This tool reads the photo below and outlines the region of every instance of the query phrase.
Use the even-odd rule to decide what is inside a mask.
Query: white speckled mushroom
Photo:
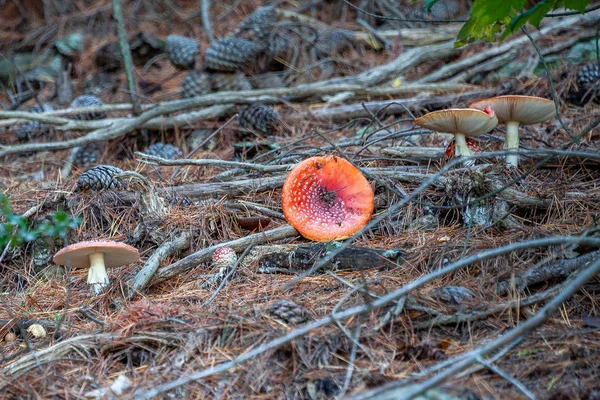
[[[504,149],[509,150],[519,150],[519,126],[538,123],[549,120],[556,115],[555,105],[553,101],[548,99],[530,96],[510,95],[505,95],[477,101],[469,105],[469,107],[481,110],[490,107],[493,109],[498,119],[499,123],[505,123],[506,127],[506,137],[504,145]],[[506,159],[507,165],[518,166],[519,158],[518,154],[507,154]]]
[[[109,283],[109,278],[106,272],[106,268],[116,267],[130,264],[138,260],[140,256],[138,250],[131,246],[123,243],[105,240],[89,241],[76,243],[68,246],[57,252],[53,258],[54,263],[60,265],[67,265],[76,268],[89,268],[87,283],[90,284],[95,295],[100,294]]]
[[[452,133],[455,137],[455,151],[454,155],[457,157],[467,157],[473,154],[466,142],[466,136],[477,136],[490,131],[498,125],[498,120],[491,109],[487,109],[483,111],[476,109],[448,109],[431,112],[415,120],[415,124],[430,130],[442,133]]]
[[[293,168],[287,177],[283,187],[282,198],[282,208],[286,220],[306,238],[317,241],[327,241],[343,239],[352,236],[367,224],[374,210],[374,195],[370,184],[357,168],[345,159],[331,155],[323,157],[312,157],[301,162]]]
[[[219,268],[229,268],[233,267],[237,260],[237,256],[235,251],[231,247],[227,246],[223,246],[215,250],[212,256],[213,265]]]

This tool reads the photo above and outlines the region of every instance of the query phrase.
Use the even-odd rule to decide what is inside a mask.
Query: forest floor
[[[136,119],[118,49],[116,30],[110,1],[74,1],[55,10],[32,1],[8,2],[1,8],[0,48],[4,59],[31,54],[38,57],[75,32],[83,35],[84,47],[69,58],[66,80],[72,83],[72,97],[89,92],[101,97],[107,117],[92,121],[72,120],[73,110],[47,114],[42,135],[20,141],[15,132],[29,117],[11,112],[48,102],[57,110],[68,109],[55,94],[69,86],[45,75],[50,65],[30,73],[36,96],[22,103],[7,88],[0,97],[6,111],[0,112],[0,186],[15,214],[24,215],[33,227],[49,219],[60,209],[79,219],[79,225],[62,238],[42,237],[19,246],[7,246],[0,258],[0,398],[152,398],[295,399],[358,398],[405,398],[390,387],[422,382],[458,364],[460,357],[541,318],[514,338],[473,360],[422,396],[429,399],[600,399],[600,276],[591,279],[548,316],[539,311],[572,286],[575,273],[598,263],[600,228],[600,108],[597,102],[581,103],[576,84],[578,70],[594,60],[600,12],[546,19],[540,32],[530,28],[532,39],[520,33],[499,42],[453,47],[461,23],[401,22],[363,17],[341,1],[318,1],[311,7],[281,3],[277,20],[289,22],[296,41],[288,58],[259,56],[243,70],[254,90],[213,93],[179,102],[185,72],[173,67],[157,44],[171,33],[193,37],[202,47],[195,68],[201,70],[209,41],[202,24],[197,1],[159,2],[122,1],[131,44],[142,115],[155,111],[151,119]],[[361,168],[375,191],[375,223],[350,244],[373,259],[343,259],[304,277],[306,271],[330,249],[314,246],[288,226],[282,213],[281,188],[289,166],[315,154],[345,156]],[[482,157],[472,169],[450,161],[443,153],[451,138],[414,126],[414,119],[432,110],[467,107],[474,100],[508,94],[556,98],[561,118],[521,127],[521,147],[528,151],[516,169],[506,167],[500,153]],[[98,296],[91,296],[85,270],[53,265],[51,256],[67,244],[96,239],[109,239],[134,245],[142,256],[137,263],[108,270],[111,286]],[[122,176],[122,189],[77,190],[79,177],[91,166],[75,163],[74,146],[96,152],[91,165],[112,165],[148,178],[134,185]],[[217,39],[228,35],[259,5],[258,1],[220,1],[211,10],[212,32]],[[233,117],[254,101],[272,105],[280,117],[272,132],[248,132]],[[301,248],[310,253],[303,270],[268,272],[256,251],[288,253]],[[337,54],[320,55],[306,38],[330,28],[346,30]],[[243,260],[226,278],[210,261],[214,246],[229,244]],[[139,154],[154,142],[172,143],[186,156],[180,164]],[[503,124],[478,139],[482,152],[501,152],[506,130]],[[131,288],[140,268],[153,262],[161,265],[145,286]],[[506,252],[449,269],[457,261],[505,247]],[[480,197],[481,218],[470,218],[464,203]],[[405,16],[426,20],[416,3],[406,1]],[[283,78],[282,87],[262,87],[266,72]],[[46,337],[36,337],[26,330],[33,324],[43,325]],[[466,10],[459,7],[444,19],[462,19]],[[368,33],[366,24],[382,34],[384,41]],[[233,161],[240,164],[213,163],[188,159]],[[368,392],[388,385],[387,394]],[[521,246],[539,238],[549,242]],[[378,250],[398,250],[393,257]]]

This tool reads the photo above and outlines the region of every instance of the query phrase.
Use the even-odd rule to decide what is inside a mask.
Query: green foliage
[[[71,229],[77,227],[80,221],[79,218],[73,218],[63,211],[58,211],[53,214],[51,220],[43,222],[34,227],[30,227],[27,219],[17,214],[13,213],[8,198],[4,195],[0,193],[0,216],[7,221],[0,223],[0,252],[7,244],[16,247],[43,236],[54,237],[63,237]]]
[[[526,0],[474,0],[469,19],[463,26],[458,35],[456,45],[458,47],[476,40],[482,39],[489,42],[496,40],[498,33],[501,41],[528,23],[538,28],[541,21],[550,11],[563,8],[583,13],[590,0],[540,0],[531,8],[525,10]],[[425,0],[426,7],[430,7],[438,0]]]

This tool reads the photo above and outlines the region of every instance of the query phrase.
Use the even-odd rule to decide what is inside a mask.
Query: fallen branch
[[[127,296],[130,300],[135,294],[143,291],[159,267],[161,262],[168,258],[170,256],[189,247],[191,235],[189,232],[182,232],[181,234],[169,241],[165,242],[155,250],[145,263],[141,270],[133,277],[129,283],[130,285],[130,290]]]
[[[306,112],[294,114],[290,117],[301,120],[312,117],[318,119],[335,121],[348,120],[354,118],[366,117],[369,118],[373,114],[380,116],[406,113],[406,110],[418,110],[423,107],[434,105],[445,105],[459,103],[468,103],[474,100],[494,96],[502,93],[502,89],[482,89],[471,91],[439,96],[418,96],[410,98],[380,101],[372,101],[334,107],[322,107]]]
[[[503,303],[492,306],[486,306],[484,310],[467,312],[460,311],[452,315],[439,314],[434,318],[427,321],[419,322],[411,322],[410,326],[414,329],[429,329],[436,326],[469,322],[479,320],[492,315],[505,312],[508,310],[517,309],[533,305],[545,301],[555,295],[564,287],[558,285],[546,290],[524,298],[519,298]]]
[[[298,236],[298,232],[290,225],[285,225],[277,228],[246,236],[242,238],[218,244],[198,251],[182,259],[159,270],[152,279],[149,284],[151,286],[159,283],[165,280],[188,271],[194,268],[204,262],[208,262],[216,249],[226,246],[230,247],[235,251],[241,251],[251,245],[258,245],[287,238]]]
[[[517,291],[521,292],[526,288],[531,285],[565,278],[577,270],[586,266],[600,257],[600,249],[593,252],[571,259],[562,260],[536,268],[528,270],[515,276],[509,280],[503,281],[498,283],[497,292],[500,295],[507,295],[510,291],[514,284]]]
[[[23,373],[36,366],[36,362],[35,355],[42,362],[46,363],[58,360],[73,352],[80,354],[89,354],[90,349],[98,348],[107,346],[114,346],[116,342],[126,342],[130,343],[143,342],[158,342],[164,344],[169,344],[174,340],[175,336],[172,332],[140,332],[132,337],[124,337],[119,334],[111,334],[107,333],[101,334],[82,335],[63,340],[47,348],[28,354],[4,367],[2,371],[8,375],[13,375]]]
[[[315,261],[321,258],[327,251],[326,245],[320,243],[314,244],[282,244],[257,246],[252,249],[242,264],[249,266],[257,265],[257,271],[263,273],[273,273],[296,274],[309,270]],[[404,254],[403,250],[397,249],[384,250],[353,246],[349,246],[337,255],[329,264],[329,268],[339,271],[358,271],[370,269],[394,268]]]

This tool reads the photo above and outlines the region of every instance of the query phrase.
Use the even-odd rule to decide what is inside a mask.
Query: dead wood
[[[520,292],[524,291],[528,287],[536,284],[555,281],[559,279],[564,279],[574,272],[586,267],[600,257],[600,250],[599,250],[571,259],[564,259],[545,265],[519,273],[507,280],[499,281],[496,292],[500,295],[506,295],[510,293],[513,288]]]
[[[437,161],[443,158],[446,150],[445,148],[437,147],[422,147],[397,146],[393,147],[382,148],[381,151],[384,154],[393,156],[398,158],[412,161],[423,162]]]
[[[51,346],[41,350],[36,350],[35,354],[30,353],[5,366],[2,371],[8,375],[21,374],[36,366],[38,362],[51,362],[60,359],[73,352],[83,355],[85,354],[90,355],[90,350],[95,349],[113,347],[119,342],[135,343],[156,342],[167,345],[173,345],[178,338],[173,332],[138,332],[137,334],[129,337],[123,337],[119,334],[106,333],[100,334],[83,335],[77,336],[63,340]]]
[[[268,273],[298,274],[310,270],[314,263],[327,253],[328,245],[321,243],[309,244],[271,245],[254,247],[244,260],[243,265],[257,267],[257,272]],[[393,249],[385,250],[354,246],[349,246],[331,260],[325,268],[342,271],[359,271],[367,269],[388,269],[396,267],[405,253],[399,249]]]
[[[241,251],[251,245],[258,245],[273,241],[280,240],[291,237],[298,236],[298,232],[290,225],[283,225],[283,226],[254,234],[238,239],[212,246],[198,251],[172,264],[160,269],[148,285],[154,285],[172,277],[188,271],[196,267],[200,264],[209,261],[212,254],[216,249],[225,246],[229,246],[235,251]]]
[[[164,261],[169,257],[189,247],[191,235],[189,232],[183,232],[172,239],[161,244],[147,260],[142,268],[129,282],[130,288],[127,298],[130,299],[137,293],[141,293],[160,266],[160,263]]]
[[[294,114],[290,117],[300,120],[312,117],[321,120],[339,121],[363,117],[369,118],[373,114],[383,117],[382,116],[406,113],[407,109],[413,111],[418,110],[427,106],[457,104],[465,104],[477,99],[495,96],[504,93],[502,89],[495,88],[491,89],[483,89],[446,95],[436,96],[418,96],[410,98],[380,101],[375,101],[365,102],[334,107],[327,107],[317,108],[308,112]]]

